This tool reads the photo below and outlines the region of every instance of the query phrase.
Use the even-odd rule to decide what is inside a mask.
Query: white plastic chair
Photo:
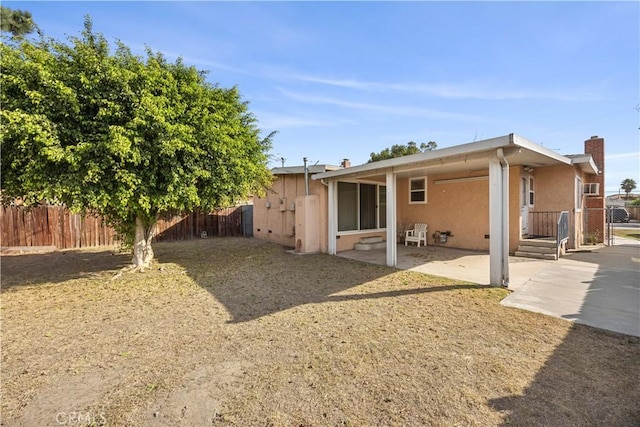
[[[427,241],[427,237],[428,225],[425,223],[417,223],[414,225],[414,229],[410,230],[406,230],[405,241],[405,246],[407,246],[409,242],[416,242],[418,247],[420,247],[420,241],[424,242],[424,246],[428,245]]]

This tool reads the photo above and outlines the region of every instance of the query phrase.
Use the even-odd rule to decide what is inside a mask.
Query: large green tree
[[[622,181],[620,185],[621,189],[625,191],[626,195],[625,196],[626,199],[630,199],[629,198],[630,193],[637,187],[635,180],[628,178]]]
[[[411,141],[404,145],[400,144],[396,144],[389,148],[387,148],[378,153],[372,152],[368,161],[368,163],[393,158],[430,151],[438,147],[435,141],[430,141],[427,143],[421,143],[419,147],[416,142]]]
[[[1,103],[2,195],[5,200],[20,197],[28,203],[46,201],[64,203],[74,211],[88,212],[100,215],[133,245],[133,264],[140,269],[148,266],[154,257],[151,243],[158,219],[165,215],[199,209],[207,210],[230,205],[250,194],[260,194],[272,178],[267,166],[272,135],[262,138],[254,117],[236,87],[225,89],[208,83],[204,73],[178,60],[170,63],[160,54],[148,50],[145,57],[135,55],[120,42],[113,53],[104,37],[93,32],[89,17],[80,37],[69,37],[67,42],[41,38],[35,42],[26,40],[2,45]]]
[[[36,28],[36,26],[29,11],[23,11],[18,9],[14,10],[4,6],[0,6],[0,29],[4,32],[9,32],[14,36],[21,36],[33,32]]]

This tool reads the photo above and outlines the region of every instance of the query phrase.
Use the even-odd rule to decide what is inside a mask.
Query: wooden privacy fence
[[[0,223],[2,227],[2,240],[1,245],[5,247],[16,246],[54,246],[59,249],[76,248],[95,246],[111,245],[115,244],[115,233],[113,229],[104,225],[100,217],[92,216],[84,216],[72,213],[63,206],[37,206],[29,209],[21,206],[1,207],[0,216]]]
[[[59,249],[66,249],[113,245],[117,243],[115,231],[106,225],[99,216],[73,214],[65,206],[40,206],[29,209],[21,206],[10,206],[0,208],[1,247],[22,246],[54,246]],[[196,212],[159,220],[155,241],[175,241],[201,237],[203,230],[208,237],[221,236],[243,236],[242,207],[232,207],[209,213]]]
[[[175,216],[167,220],[162,219],[158,222],[158,226],[155,241],[166,241],[187,240],[193,238],[200,238],[203,231],[210,237],[243,236],[242,217],[242,206],[217,210],[211,213],[196,212],[184,215]]]

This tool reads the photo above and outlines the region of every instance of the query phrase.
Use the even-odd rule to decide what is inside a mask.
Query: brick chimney
[[[598,233],[598,241],[603,242],[605,238],[605,216],[604,209],[606,205],[605,182],[604,139],[597,136],[593,136],[585,141],[584,150],[585,154],[590,154],[600,173],[596,175],[589,175],[587,179],[591,183],[599,183],[599,196],[594,196],[586,197],[585,207],[592,210],[587,213],[588,222],[587,227],[589,231]]]
[[[344,168],[348,168],[351,167],[351,163],[349,159],[343,159],[340,165],[340,166]]]
[[[598,168],[602,173],[602,182],[604,182],[604,171],[605,167],[604,156],[604,139],[599,137],[596,135],[585,141],[585,148],[584,150],[585,154],[591,154],[592,157]]]
[[[589,177],[589,182],[600,183],[600,195],[602,198],[602,205],[594,206],[592,207],[604,207],[605,187],[605,172],[604,149],[604,139],[597,136],[592,136],[591,138],[585,141],[585,147],[584,152],[591,155],[600,173],[597,175]]]

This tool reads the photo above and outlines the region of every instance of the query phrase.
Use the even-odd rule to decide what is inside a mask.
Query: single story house
[[[346,160],[341,166],[325,165],[273,168],[275,179],[268,195],[254,200],[254,236],[292,247],[301,252],[323,252],[331,254],[350,249],[364,237],[382,237],[386,242],[386,259],[389,266],[397,265],[397,243],[415,223],[428,223],[428,243],[490,252],[490,284],[507,286],[509,280],[508,256],[517,252],[527,238],[550,237],[557,245],[557,254],[568,248],[579,248],[588,232],[602,242],[605,238],[604,155],[604,139],[594,136],[584,142],[584,154],[562,155],[516,134],[502,136],[407,156],[350,167]]]

